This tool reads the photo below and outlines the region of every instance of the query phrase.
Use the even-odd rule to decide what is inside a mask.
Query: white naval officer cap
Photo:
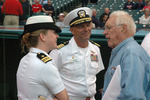
[[[73,27],[72,26],[87,22],[91,22],[92,21],[91,16],[92,18],[92,10],[90,8],[86,7],[80,7],[82,8],[78,8],[74,10],[73,10],[67,14],[64,20],[64,24],[67,26]]]
[[[42,15],[38,15],[36,16],[32,16],[27,19],[26,24],[24,27],[24,31],[21,37],[25,34],[28,33],[30,33],[37,30],[42,29],[49,29],[54,30],[57,32],[55,33],[60,33],[61,31],[61,29],[57,26],[55,24],[51,16]]]

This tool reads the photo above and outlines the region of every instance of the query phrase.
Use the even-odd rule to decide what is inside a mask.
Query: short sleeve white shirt
[[[65,88],[62,81],[58,71],[54,64],[53,60],[49,61],[50,62],[45,63],[40,59],[37,57],[37,53],[43,53],[49,57],[50,57],[47,53],[39,49],[35,48],[31,48],[29,53],[26,55],[21,59],[17,73],[17,80],[18,98],[20,100],[37,100],[39,96],[42,96],[46,98],[49,96],[51,96],[60,92],[65,89]]]
[[[143,24],[150,24],[150,16],[147,18],[146,19],[144,14],[140,19],[140,23]]]
[[[86,53],[83,53],[83,49],[82,51],[77,45],[74,39],[74,37],[72,37],[72,38],[67,45],[58,50],[53,50],[50,54],[50,55],[54,60],[59,71],[62,79],[67,90],[69,96],[78,97],[92,97],[95,95],[96,91],[96,83],[95,85],[96,79],[96,74],[102,70],[104,69],[104,68],[100,52],[100,49],[95,45],[90,42],[87,43],[89,43],[87,48],[86,49]],[[97,56],[98,60],[99,61],[92,61],[91,59],[91,55],[93,55]]]

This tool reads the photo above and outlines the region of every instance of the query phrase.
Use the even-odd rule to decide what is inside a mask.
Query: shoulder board
[[[49,57],[43,53],[37,53],[37,57],[45,63],[46,63],[52,60],[53,59]]]
[[[101,47],[99,44],[91,40],[89,40],[90,42],[99,47]]]
[[[63,43],[58,45],[57,47],[58,51],[60,49],[69,43],[69,41],[67,41]]]

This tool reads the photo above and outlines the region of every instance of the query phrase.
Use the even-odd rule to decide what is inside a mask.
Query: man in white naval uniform
[[[83,7],[82,8],[78,8],[72,11],[65,17],[64,22],[65,26],[70,26],[70,30],[74,36],[72,37],[70,41],[59,45],[57,50],[52,50],[49,55],[53,58],[60,73],[62,79],[67,90],[69,96],[69,100],[95,100],[94,96],[96,92],[96,83],[95,85],[96,80],[96,76],[100,71],[104,69],[104,68],[100,52],[99,46],[98,44],[94,42],[90,42],[89,40],[91,33],[92,24],[91,20],[92,12],[91,8]]]

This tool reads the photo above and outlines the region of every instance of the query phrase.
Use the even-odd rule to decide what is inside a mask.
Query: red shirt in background
[[[144,9],[147,9],[147,7],[150,11],[150,6],[144,6],[143,10]]]
[[[1,11],[3,13],[6,15],[15,15],[19,16],[23,14],[23,11],[21,3],[17,0],[6,0],[3,5]]]
[[[42,10],[42,5],[40,4],[33,4],[32,7],[32,11],[35,13],[39,11],[40,10]]]

